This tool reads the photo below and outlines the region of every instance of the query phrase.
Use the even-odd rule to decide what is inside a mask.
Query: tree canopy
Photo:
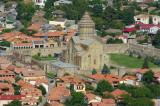
[[[102,70],[102,74],[110,74],[110,71],[107,65],[105,63]]]
[[[154,81],[154,72],[151,70],[147,71],[147,72],[143,74],[143,78],[142,78],[144,82],[149,84],[150,83]]]
[[[22,102],[18,100],[14,100],[12,101],[7,105],[10,106],[22,106],[21,103]]]

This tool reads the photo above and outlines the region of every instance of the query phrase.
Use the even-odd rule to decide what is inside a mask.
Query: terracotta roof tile
[[[137,80],[137,78],[132,76],[127,75],[122,78],[124,79],[128,79],[133,80]]]
[[[49,104],[52,106],[66,106],[58,102],[54,101],[53,101]]]
[[[14,93],[14,89],[12,85],[13,84],[4,83],[0,83],[0,93],[11,92],[9,93]],[[10,89],[7,91],[2,91],[2,89]]]
[[[139,73],[143,74],[147,72],[148,71],[150,70],[148,69],[141,69],[136,72]]]
[[[91,75],[87,77],[91,78],[95,80],[101,78],[102,78],[102,79],[106,77],[102,74],[98,73],[93,75]]]
[[[18,66],[12,65],[12,64],[8,66],[5,70],[15,70],[13,69],[18,68]]]
[[[3,81],[4,83],[5,80],[12,83],[15,83],[15,78],[13,77],[0,77],[0,81]]]
[[[1,57],[0,56],[0,61],[1,59],[0,64],[5,64],[12,63],[10,61]]]
[[[33,34],[33,36],[44,36],[46,35],[42,32],[38,32],[38,33]]]
[[[36,71],[30,70],[32,71],[22,71],[23,76],[26,77],[34,77],[45,76],[45,72],[43,71]]]
[[[116,98],[121,98],[121,95],[128,94],[126,91],[118,89],[114,90],[111,94]]]
[[[27,30],[34,30],[36,31],[43,25],[39,24],[33,24],[33,25],[27,28]]]
[[[33,46],[33,44],[31,43],[15,43],[12,45],[17,46]]]
[[[65,82],[63,83],[71,83],[75,84],[79,82],[84,83],[84,82],[76,77],[70,76],[66,76],[59,78],[63,81]]]
[[[154,77],[160,77],[160,73],[154,73]]]
[[[60,31],[57,31],[53,32],[49,32],[46,34],[44,35],[47,36],[52,36],[57,37],[55,36],[62,37],[67,33],[65,33]]]
[[[22,100],[22,102],[33,103],[38,103],[40,101],[32,97],[24,97],[26,98],[22,98],[21,102]]]
[[[90,101],[94,99],[96,99],[94,98],[98,95],[95,95],[91,93],[92,94],[88,94],[87,97],[89,102]]]

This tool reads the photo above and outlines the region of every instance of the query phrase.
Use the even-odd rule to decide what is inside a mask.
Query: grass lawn
[[[47,76],[51,78],[55,78],[55,75],[51,73],[46,73],[46,77]]]
[[[131,68],[142,68],[143,62],[144,64],[144,59],[143,58],[141,59],[137,59],[137,57],[129,57],[128,55],[120,54],[108,54],[110,55],[110,59],[113,64],[116,64],[124,67]],[[155,68],[160,67],[160,66],[155,65],[149,61],[148,62],[150,68]]]
[[[40,60],[43,61],[52,60],[56,60],[56,58],[54,57],[40,57]]]

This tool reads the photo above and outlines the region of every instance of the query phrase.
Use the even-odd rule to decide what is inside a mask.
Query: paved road
[[[45,96],[44,98],[43,96],[43,101],[37,106],[42,106],[46,103],[47,99],[46,101],[47,98],[50,94],[50,90],[55,87],[55,78],[54,80],[53,78],[54,82],[52,83],[49,82],[52,80],[52,79],[48,78],[49,90],[49,91]]]

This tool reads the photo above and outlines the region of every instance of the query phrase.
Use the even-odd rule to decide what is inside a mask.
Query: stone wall
[[[122,54],[126,52],[128,48],[128,44],[126,43],[122,44],[105,44],[104,47],[104,52],[107,53],[122,53]]]
[[[146,46],[148,45],[143,46],[145,45],[135,44],[129,44],[129,48],[128,51],[132,51],[134,54],[141,54],[144,58],[146,56],[150,57],[154,57],[160,59],[160,49],[157,49],[151,46]]]
[[[35,49],[37,48],[33,49],[20,49],[11,51],[13,54],[13,52],[16,53],[20,55],[31,55],[32,56],[38,53],[41,53],[41,56],[48,56],[48,54],[52,54],[50,55],[54,56],[54,53],[61,53],[64,48],[65,50],[65,47],[56,47],[52,48],[47,48]],[[19,56],[20,58],[23,56]]]

